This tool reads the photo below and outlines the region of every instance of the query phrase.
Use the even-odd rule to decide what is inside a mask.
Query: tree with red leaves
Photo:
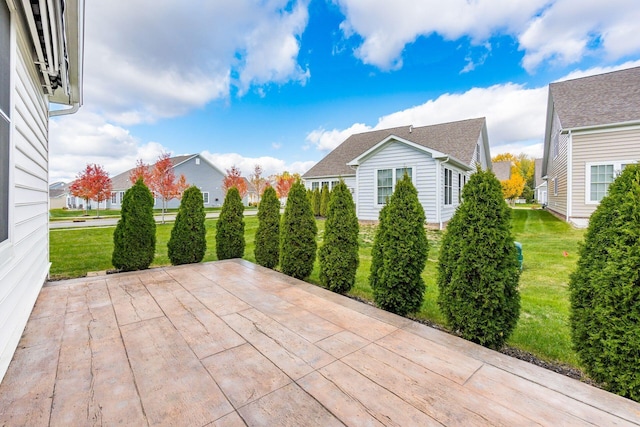
[[[275,188],[277,192],[279,198],[287,198],[291,187],[301,176],[298,174],[291,174],[286,171],[281,174],[275,176],[276,187]]]
[[[246,182],[244,177],[242,177],[240,169],[234,165],[229,169],[226,170],[227,173],[223,180],[222,186],[225,193],[233,187],[237,188],[241,199],[244,199],[248,191]]]
[[[95,200],[98,202],[97,211],[97,215],[99,218],[99,209],[100,203],[111,197],[112,187],[112,183],[108,173],[100,165],[94,164],[87,164],[86,168],[77,175],[76,180],[70,186],[70,191],[72,195],[84,199],[85,203],[85,214],[88,215],[88,206],[89,200]]]
[[[169,153],[164,152],[160,155],[153,168],[150,174],[150,189],[158,196],[162,198],[162,222],[164,225],[164,216],[167,202],[174,198],[180,199],[182,194],[187,187],[186,178],[182,174],[177,181]]]
[[[151,171],[150,167],[143,162],[140,158],[136,163],[136,167],[130,171],[129,178],[131,183],[135,184],[140,177],[143,181],[149,188],[151,181]]]

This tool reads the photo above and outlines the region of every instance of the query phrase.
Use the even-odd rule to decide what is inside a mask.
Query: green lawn
[[[576,230],[542,210],[513,209],[513,229],[516,240],[523,244],[524,268],[520,282],[522,305],[520,320],[514,334],[507,344],[530,352],[543,359],[578,366],[577,358],[571,347],[568,323],[569,307],[567,287],[568,278],[576,263],[578,242],[582,240],[584,230]],[[84,276],[87,272],[111,269],[112,238],[114,227],[98,228],[50,230],[51,265],[51,278],[67,278]],[[430,249],[427,265],[423,274],[427,287],[424,304],[416,317],[444,325],[445,321],[437,306],[436,268],[442,232],[429,230],[428,234]],[[368,284],[368,276],[371,263],[371,250],[375,229],[374,225],[361,225],[360,236],[360,266],[357,273],[356,284],[350,294],[372,301],[372,291]],[[169,265],[166,245],[169,238],[172,224],[157,226],[156,256],[152,266]],[[258,223],[256,216],[245,217],[245,259],[254,262],[254,238]],[[206,220],[208,248],[203,261],[215,261],[215,220]],[[319,284],[318,267],[317,261],[309,280],[313,283]],[[324,228],[324,220],[318,220],[318,241],[321,241]]]
[[[84,210],[58,209],[51,209],[49,216],[51,220],[66,220],[76,218],[96,218],[98,213],[97,209],[90,209],[86,215]],[[120,210],[102,209],[99,212],[101,218],[104,217],[120,217]],[[222,209],[219,207],[206,207],[204,212],[216,212]],[[178,213],[178,208],[165,209],[165,213],[174,214]],[[159,215],[162,213],[162,209],[154,209],[154,214]],[[245,210],[258,210],[254,207],[245,207]]]

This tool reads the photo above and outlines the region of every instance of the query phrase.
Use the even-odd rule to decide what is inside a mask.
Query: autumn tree
[[[242,176],[240,169],[234,165],[231,168],[226,170],[226,174],[223,180],[222,186],[225,194],[229,191],[228,190],[235,187],[237,189],[241,199],[244,199],[248,191],[245,179]]]
[[[511,170],[511,174],[510,178],[506,180],[500,181],[504,198],[509,200],[513,202],[513,200],[521,195],[524,189],[525,185],[525,180],[522,176],[517,166],[512,166]]]
[[[300,178],[299,174],[291,174],[286,171],[281,174],[275,176],[275,180],[276,184],[275,188],[278,196],[280,199],[287,198],[290,190],[293,184]]]
[[[254,167],[254,172],[250,176],[249,180],[255,189],[256,193],[258,197],[258,201],[260,201],[262,194],[265,189],[266,185],[266,181],[264,177],[262,177],[263,171],[262,167],[258,163]]]
[[[129,175],[129,179],[132,184],[136,183],[138,179],[142,179],[146,186],[150,186],[151,182],[151,168],[142,161],[142,159],[138,159],[135,168],[131,170]]]
[[[94,164],[87,164],[86,168],[77,175],[76,179],[70,186],[70,191],[73,196],[82,198],[85,202],[85,213],[88,214],[88,206],[89,200],[95,200],[98,202],[97,211],[97,215],[99,218],[99,209],[100,203],[110,198],[112,191],[112,183],[108,173],[100,165]]]
[[[169,153],[164,152],[160,155],[151,172],[150,177],[150,187],[153,192],[162,199],[162,223],[164,223],[164,218],[167,202],[174,198],[180,199],[183,192],[188,186],[184,175],[180,176],[177,181]]]
[[[509,161],[512,163],[513,167],[511,171],[511,178],[514,178],[514,167],[519,176],[506,185],[509,191],[505,191],[505,184],[503,184],[503,191],[505,194],[505,199],[513,200],[517,197],[523,197],[525,193],[532,193],[535,186],[534,178],[535,170],[535,160],[526,154],[522,153],[517,155],[510,153],[501,153],[492,158],[493,162]],[[511,194],[521,187],[520,181],[523,181],[522,186],[519,193],[511,197],[506,196],[507,193]]]

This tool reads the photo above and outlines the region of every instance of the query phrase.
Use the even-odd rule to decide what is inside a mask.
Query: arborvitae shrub
[[[328,206],[330,198],[330,191],[328,185],[323,185],[320,194],[320,211],[319,213],[321,217],[325,217],[327,216]]]
[[[233,187],[227,191],[216,227],[216,248],[217,258],[221,260],[235,258],[242,258],[244,254],[245,243],[244,234],[244,222],[243,215],[244,207],[237,188]]]
[[[591,217],[580,251],[576,271],[571,275],[569,284],[571,307],[570,321],[573,345],[588,374],[611,391],[640,402],[640,165],[631,165],[626,167],[622,173],[609,187],[608,196],[604,197]]]
[[[326,219],[323,246],[319,249],[320,281],[323,286],[335,292],[342,293],[348,292],[355,282],[356,271],[359,263],[358,238],[359,225],[352,196],[345,182],[341,181],[332,191]]]
[[[317,187],[313,192],[313,199],[312,203],[313,213],[316,216],[320,216],[321,195],[320,191]]]
[[[511,212],[504,200],[500,182],[491,171],[479,171],[471,176],[462,193],[463,201],[449,223],[442,241],[438,265],[439,307],[453,330],[469,340],[494,349],[501,348],[516,326],[520,309],[520,298],[517,287],[520,274],[519,264],[511,230]]]
[[[283,273],[299,279],[305,279],[311,274],[315,260],[317,245],[316,241],[317,227],[310,204],[306,196],[303,184],[298,181],[291,186],[281,223],[280,232],[280,268]]]
[[[254,252],[257,264],[273,269],[277,266],[279,259],[279,248],[280,202],[273,187],[267,187],[264,192],[258,208],[258,217],[259,223],[255,238],[255,248]]]
[[[122,202],[121,217],[114,232],[114,247],[112,255],[112,264],[117,270],[128,271],[147,269],[154,259],[156,239],[156,226],[153,214],[154,199],[152,194],[140,178],[131,188],[126,191]]]
[[[205,213],[202,193],[196,186],[192,186],[184,191],[174,225],[172,229],[169,241],[167,245],[168,249],[168,256],[172,264],[176,265],[200,262],[203,258],[206,250],[206,242]]]
[[[425,213],[418,199],[417,192],[409,177],[405,175],[403,179],[397,183],[395,190],[388,203],[380,213],[380,224],[374,240],[372,265],[370,279],[376,305],[385,310],[402,315],[418,311],[422,303],[425,289],[425,284],[421,275],[426,263],[429,248],[425,228]]]

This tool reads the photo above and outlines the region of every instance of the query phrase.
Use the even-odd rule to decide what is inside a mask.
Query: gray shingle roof
[[[410,126],[397,127],[389,129],[377,130],[353,135],[348,138],[303,175],[303,178],[330,176],[344,176],[355,175],[355,171],[346,164],[353,160],[388,137],[392,135],[449,155],[469,165],[473,163],[475,149],[485,123],[485,117],[454,122],[421,127],[413,127],[410,133]]]
[[[492,162],[492,169],[498,180],[501,181],[507,180],[511,178],[511,173],[512,161],[499,161],[497,162]]]
[[[560,120],[563,129],[591,126],[640,120],[640,67],[628,69],[587,77],[550,84],[550,92],[555,110]]]
[[[129,179],[130,172],[134,169],[132,168],[128,170],[111,178],[112,180],[112,186],[113,190],[122,190],[130,188],[132,185]],[[196,154],[192,154],[190,155],[177,156],[170,158],[172,163],[173,167],[187,160]],[[149,165],[150,168],[154,165]]]

